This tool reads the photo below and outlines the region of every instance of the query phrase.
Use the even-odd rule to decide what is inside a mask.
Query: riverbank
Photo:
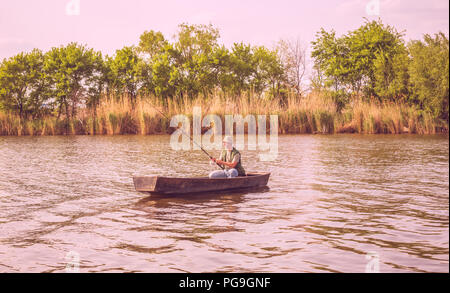
[[[244,117],[249,114],[258,115],[278,115],[279,134],[322,134],[345,133],[378,134],[397,134],[404,133],[425,134],[448,133],[448,123],[434,119],[431,115],[405,103],[381,103],[367,102],[360,99],[355,99],[339,113],[331,98],[317,93],[313,93],[303,98],[288,97],[284,107],[278,101],[250,95],[245,95],[239,98],[232,98],[217,94],[210,97],[200,97],[194,100],[184,99],[168,99],[164,102],[160,99],[152,96],[138,97],[134,105],[125,97],[118,99],[105,97],[95,111],[87,108],[80,108],[74,118],[67,119],[63,117],[59,119],[54,114],[38,119],[20,119],[18,115],[0,111],[0,135],[7,136],[38,135],[112,135],[135,134],[147,135],[158,134],[167,134],[173,132],[173,128],[169,128],[169,121],[160,114],[153,106],[157,107],[169,117],[179,114],[184,114],[191,118],[195,106],[201,107],[203,116],[209,114],[217,114],[224,121],[225,115],[234,114],[239,114]]]

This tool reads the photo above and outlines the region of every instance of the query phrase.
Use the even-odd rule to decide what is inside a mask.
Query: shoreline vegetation
[[[76,117],[67,119],[59,119],[51,116],[38,119],[29,119],[21,121],[19,116],[12,113],[0,113],[0,134],[5,136],[42,135],[114,135],[137,134],[141,135],[164,134],[170,134],[176,129],[170,127],[170,122],[159,113],[154,107],[156,107],[170,117],[179,114],[186,114],[192,123],[193,106],[201,107],[203,116],[210,114],[217,114],[221,119],[223,128],[225,115],[242,115],[244,119],[248,114],[255,115],[278,115],[278,126],[279,134],[323,134],[346,133],[373,134],[400,134],[404,133],[425,134],[448,133],[448,124],[444,121],[437,120],[429,114],[419,111],[410,105],[399,103],[380,103],[368,102],[361,99],[353,99],[350,107],[338,112],[332,98],[323,93],[310,93],[307,97],[299,98],[294,95],[288,97],[286,106],[280,106],[278,102],[270,99],[263,99],[259,96],[245,95],[233,99],[218,95],[207,97],[199,97],[195,100],[185,99],[181,101],[169,99],[164,101],[156,97],[137,97],[133,106],[128,98],[104,98],[97,108],[95,115],[90,108],[79,109]],[[245,133],[247,133],[247,124],[245,124]]]
[[[101,52],[76,43],[53,48],[46,53],[36,49],[3,60],[0,64],[0,136],[74,135],[169,134],[175,130],[170,124],[154,107],[171,117],[180,113],[192,118],[193,107],[200,106],[203,115],[216,114],[221,118],[223,127],[225,115],[278,115],[278,134],[330,134],[334,133],[395,134],[405,133],[422,134],[449,133],[449,37],[441,33],[423,36],[423,40],[404,41],[403,35],[394,28],[379,21],[367,21],[357,29],[338,37],[334,31],[320,30],[311,44],[312,70],[308,75],[306,50],[299,40],[280,40],[273,49],[236,42],[230,49],[219,43],[219,31],[212,25],[180,25],[172,43],[161,32],[147,31],[140,36],[138,45],[121,48],[112,56],[103,56]]]

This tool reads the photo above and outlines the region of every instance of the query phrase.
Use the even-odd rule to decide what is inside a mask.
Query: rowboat
[[[232,178],[217,178],[211,179],[207,177],[180,178],[157,176],[141,176],[133,177],[133,180],[136,191],[143,192],[147,192],[157,194],[183,194],[190,193],[211,192],[227,190],[235,190],[259,187],[263,187],[267,185],[270,173],[252,172],[246,175]]]

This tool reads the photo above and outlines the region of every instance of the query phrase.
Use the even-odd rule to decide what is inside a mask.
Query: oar
[[[182,128],[180,128],[181,132],[185,135],[189,137],[194,144],[195,144],[212,160],[213,158],[209,153],[205,151],[201,145],[197,144],[193,138],[192,138],[190,134],[186,134]],[[155,106],[151,105],[151,106],[156,110],[164,117],[168,120],[170,121],[169,117],[168,117],[162,112],[157,108]],[[223,171],[224,169],[224,167],[219,164],[216,162],[215,162]]]

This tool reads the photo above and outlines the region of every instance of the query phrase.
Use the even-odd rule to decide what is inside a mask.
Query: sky
[[[307,48],[321,27],[327,30],[334,29],[339,36],[364,24],[364,17],[370,20],[380,18],[386,24],[392,25],[399,31],[405,31],[405,40],[420,39],[425,33],[432,34],[442,31],[448,36],[449,28],[449,4],[447,0],[321,0],[310,1],[290,0],[221,0],[168,0],[162,1],[140,0],[0,0],[0,60],[14,55],[20,52],[38,48],[44,51],[74,41],[103,52],[110,55],[124,46],[137,45],[141,34],[147,30],[161,31],[168,39],[172,39],[180,23],[199,24],[212,24],[220,30],[220,42],[229,47],[235,42],[242,42],[273,47],[279,39],[299,39]]]

